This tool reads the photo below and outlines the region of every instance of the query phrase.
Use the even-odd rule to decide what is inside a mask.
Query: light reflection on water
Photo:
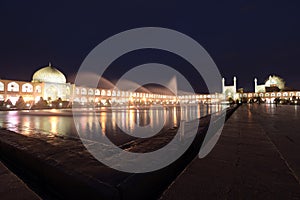
[[[102,137],[104,133],[117,144],[121,144],[132,140],[132,137],[122,133],[118,125],[124,128],[129,133],[133,133],[136,126],[134,125],[155,127],[161,124],[161,119],[165,120],[164,121],[163,131],[169,128],[178,126],[181,120],[189,121],[204,116],[213,112],[217,112],[226,107],[227,106],[215,105],[194,105],[196,106],[157,108],[158,109],[129,109],[107,110],[104,109],[96,110],[96,114],[86,109],[77,110],[81,113],[78,117],[80,124],[76,124],[77,128],[87,135],[84,137],[91,140],[95,137]],[[25,135],[37,137],[40,135],[51,137],[57,135],[67,137],[78,137],[71,110],[54,110],[24,111],[4,111],[0,112],[0,126]],[[96,126],[98,122],[101,126]]]

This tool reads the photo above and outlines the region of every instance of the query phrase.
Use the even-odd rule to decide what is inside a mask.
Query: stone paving
[[[9,170],[5,167],[1,161],[0,164],[0,199],[5,200],[14,200],[18,199],[29,200],[33,200],[40,199],[33,191],[28,188],[26,184],[22,181]]]
[[[33,182],[38,182],[41,188],[40,189],[46,193],[53,191],[57,194],[50,194],[61,197],[61,199],[83,199],[87,198],[92,199],[156,199],[174,179],[197,154],[196,146],[200,147],[201,143],[205,133],[203,132],[209,121],[210,117],[208,116],[200,120],[198,138],[193,144],[195,145],[179,159],[169,166],[160,170],[150,173],[146,173],[136,174],[121,172],[108,167],[98,161],[85,149],[80,140],[74,139],[64,139],[57,137],[52,138],[42,137],[28,137],[4,129],[0,130],[0,155],[3,159],[13,163],[20,169],[34,176]],[[139,152],[155,150],[168,142],[176,133],[176,129],[170,129],[167,133],[155,135],[151,141],[142,139],[136,140],[122,148],[129,149],[135,152]],[[104,148],[98,152],[108,152]],[[189,127],[189,123],[185,123],[186,129]],[[194,139],[185,137],[185,140]],[[92,146],[95,143],[90,140]]]
[[[300,170],[300,158],[299,154],[300,146],[300,125],[299,121],[300,113],[300,108],[268,105],[246,105],[240,106],[226,123],[221,136],[217,144],[210,154],[203,159],[195,158],[192,162],[163,194],[161,199],[190,199],[188,200],[197,199],[300,199],[300,185],[299,180]]]
[[[16,171],[22,170],[27,179],[31,178],[30,183],[34,182],[39,186],[38,190],[45,194],[60,197],[60,199],[131,199],[157,199],[168,186],[193,159],[197,155],[204,137],[209,122],[216,119],[210,119],[209,115],[200,120],[198,131],[194,139],[189,133],[193,123],[187,122],[184,125],[185,133],[181,139],[185,142],[192,140],[192,144],[183,155],[170,165],[157,171],[146,173],[127,173],[115,170],[104,165],[97,160],[85,149],[80,140],[74,139],[63,139],[58,137],[50,138],[27,137],[4,129],[0,130],[0,155],[3,161],[12,163],[17,167]],[[150,140],[138,139],[129,144],[126,144],[123,148],[135,152],[153,151],[168,143],[173,136],[176,135],[176,128],[169,130],[163,134],[158,134]],[[227,118],[234,112],[235,106],[227,109]],[[98,152],[106,153],[109,148],[105,149],[104,145]],[[89,141],[91,146],[94,145],[93,141]],[[0,186],[7,186],[4,183]]]

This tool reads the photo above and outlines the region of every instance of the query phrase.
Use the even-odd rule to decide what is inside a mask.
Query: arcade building
[[[277,101],[282,103],[287,102],[291,102],[295,104],[300,104],[300,90],[296,90],[292,89],[286,87],[283,79],[277,76],[269,76],[269,77],[264,84],[258,84],[257,78],[254,78],[254,92],[245,92],[237,89],[237,79],[235,76],[233,79],[233,85],[226,86],[224,77],[222,80],[222,93],[226,100],[227,99],[240,100],[244,99],[245,101],[250,102],[250,101],[254,102],[258,100],[262,102],[269,103],[275,103],[277,99]]]
[[[91,88],[68,83],[64,74],[50,64],[39,69],[33,74],[31,82],[12,80],[4,80],[0,79],[0,103],[5,106],[14,106],[22,99],[27,108],[31,108],[42,100],[46,105],[51,107],[54,102],[58,100],[61,102],[68,102],[67,106],[80,105],[95,104],[100,106],[110,104],[117,103],[118,105],[141,104],[145,105],[150,104],[161,104],[194,103],[213,103],[228,102],[230,99],[235,101],[244,99],[247,102],[260,100],[260,101],[268,103],[274,103],[274,99],[278,99],[296,102],[300,97],[300,91],[290,90],[287,89],[283,80],[276,76],[270,76],[264,84],[258,84],[258,80],[254,78],[254,92],[248,92],[246,93],[237,89],[237,78],[233,77],[233,85],[226,85],[224,77],[222,80],[222,92],[213,94],[188,94],[176,96],[165,94],[135,92],[123,91],[112,89]]]
[[[123,91],[112,89],[91,88],[77,85],[67,82],[65,75],[60,71],[49,63],[50,64],[38,70],[33,74],[31,82],[12,80],[4,80],[0,79],[0,101],[6,105],[5,102],[10,102],[9,107],[15,106],[20,98],[21,97],[23,102],[25,102],[27,107],[30,108],[41,100],[51,107],[53,102],[59,100],[62,102],[69,102],[69,105],[85,105],[89,104],[104,105],[115,103],[122,105],[130,103],[135,104],[175,104],[180,101],[186,103],[204,103],[206,102],[213,103],[219,100],[220,98],[218,94],[188,95],[177,96],[165,94],[138,92]]]

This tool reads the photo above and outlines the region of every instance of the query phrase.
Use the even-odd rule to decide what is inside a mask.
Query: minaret
[[[237,79],[234,75],[233,82],[234,80],[234,88],[236,94],[237,88],[237,83],[236,85]]]
[[[224,95],[225,91],[225,78],[222,78],[222,92]]]
[[[256,94],[257,92],[257,78],[255,78],[254,81],[254,88]]]

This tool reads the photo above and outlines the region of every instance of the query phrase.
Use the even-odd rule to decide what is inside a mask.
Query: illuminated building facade
[[[38,102],[42,98],[49,103],[58,99],[64,101],[68,101],[74,104],[80,104],[82,105],[92,103],[104,105],[114,103],[122,104],[135,103],[150,104],[148,103],[161,104],[175,104],[179,102],[188,103],[213,103],[219,101],[221,94],[196,94],[176,96],[172,95],[137,92],[123,91],[108,89],[82,87],[71,83],[67,83],[65,75],[49,63],[49,65],[40,69],[33,74],[32,81],[30,82],[11,80],[0,80],[0,101],[5,101],[10,100],[14,106],[20,97],[22,97],[26,103],[31,105]]]
[[[51,101],[51,100],[55,100],[59,98],[68,101],[71,99],[72,89],[72,84],[66,82],[66,78],[64,74],[55,68],[51,66],[50,62],[49,65],[45,67],[40,69],[34,73],[32,79],[32,83],[42,83],[42,91],[41,95],[36,97],[43,97],[43,99]]]
[[[254,79],[254,92],[246,93],[237,90],[237,78],[233,77],[233,85],[225,85],[225,78],[222,79],[222,93],[208,94],[188,94],[175,96],[175,95],[158,94],[143,92],[135,92],[115,90],[111,89],[91,88],[80,86],[67,82],[65,75],[49,63],[49,65],[40,69],[33,74],[32,81],[30,82],[11,80],[0,80],[0,102],[10,101],[14,106],[21,96],[29,107],[36,103],[41,99],[46,100],[48,104],[59,99],[59,100],[71,103],[68,105],[75,104],[81,105],[92,104],[105,105],[114,103],[127,105],[130,104],[166,104],[187,103],[217,103],[231,98],[233,100],[247,98],[248,100],[261,98],[260,99],[268,103],[273,103],[276,98],[291,100],[300,99],[300,91],[286,91],[284,81],[280,78],[276,76],[270,76],[264,85],[257,85],[257,79]]]
[[[222,78],[222,93],[225,98],[226,99],[230,99],[228,98],[234,99],[238,99],[237,88],[237,79],[235,76],[233,79],[233,85],[227,86],[225,84],[225,78]]]
[[[35,72],[32,78],[32,82],[19,81],[11,80],[0,80],[0,101],[4,101],[9,99],[14,105],[21,95],[25,102],[35,102],[39,101],[41,97],[46,100],[55,100],[59,98],[68,101],[70,100],[73,85],[70,83],[66,83],[66,79],[63,73],[51,66],[50,62],[49,65]]]
[[[234,100],[246,98],[248,102],[252,99],[256,99],[257,100],[258,98],[267,103],[273,103],[276,98],[278,99],[290,101],[295,101],[295,103],[299,102],[300,96],[300,91],[288,89],[285,87],[285,83],[283,79],[277,76],[268,76],[270,77],[266,80],[265,84],[258,85],[258,81],[256,77],[254,80],[254,92],[241,92],[237,91],[237,80],[235,76],[233,79],[233,85],[227,86],[225,84],[225,80],[223,77],[222,82],[222,93],[227,101],[230,97]]]

